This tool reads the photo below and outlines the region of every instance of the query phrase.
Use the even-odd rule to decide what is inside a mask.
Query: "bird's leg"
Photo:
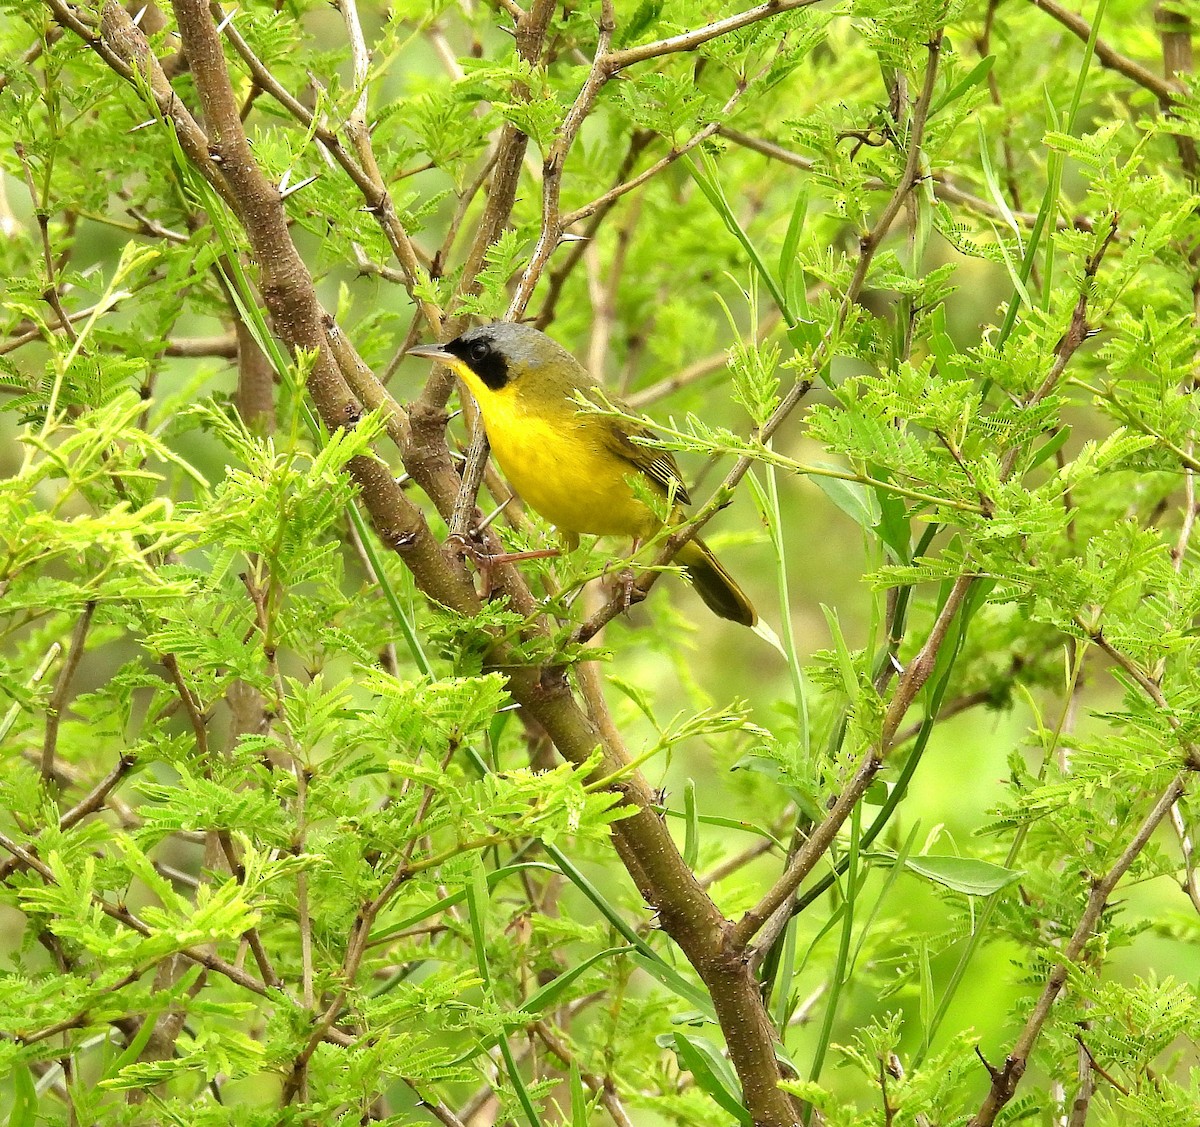
[[[627,612],[635,602],[640,602],[646,596],[636,588],[636,574],[632,566],[626,566],[614,575],[614,583],[622,597],[623,611]],[[629,559],[635,557],[641,546],[641,537],[634,537]],[[606,567],[605,571],[606,575],[610,568]],[[613,565],[618,561],[614,560]]]
[[[633,597],[636,581],[636,575],[631,565],[623,570],[620,577],[622,592],[623,610],[627,613],[634,601]],[[634,537],[629,558],[632,560],[637,554],[641,546],[641,537]]]

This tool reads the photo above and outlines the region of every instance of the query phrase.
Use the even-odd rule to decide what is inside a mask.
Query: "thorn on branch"
[[[319,179],[319,175],[313,175],[293,185],[285,188],[282,182],[280,186],[280,200],[282,201],[297,193],[314,182]]]
[[[990,1064],[984,1055],[979,1045],[977,1044],[974,1051],[987,1071],[993,1082],[998,1083],[1002,1080],[1003,1073]]]

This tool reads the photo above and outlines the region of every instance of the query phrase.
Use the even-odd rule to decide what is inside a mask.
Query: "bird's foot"
[[[536,559],[554,558],[561,554],[557,547],[519,552],[489,553],[477,529],[465,534],[451,534],[446,541],[451,550],[461,558],[471,560],[480,575],[484,597],[490,597],[494,590],[492,575],[495,568],[501,565]]]
[[[623,612],[628,612],[631,607],[645,599],[647,593],[637,586],[637,575],[634,569],[626,567],[617,572],[609,572],[610,582],[615,594],[619,597]]]

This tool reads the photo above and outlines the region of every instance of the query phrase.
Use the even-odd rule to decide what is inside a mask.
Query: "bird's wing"
[[[677,503],[690,504],[690,496],[674,457],[669,451],[659,450],[633,441],[633,437],[655,439],[656,435],[648,429],[627,424],[620,420],[605,420],[605,438],[610,449],[619,457],[641,472]]]

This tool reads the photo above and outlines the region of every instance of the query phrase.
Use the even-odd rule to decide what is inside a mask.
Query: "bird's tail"
[[[749,627],[754,627],[758,621],[757,613],[748,598],[702,540],[694,538],[681,547],[674,559],[686,569],[688,577],[705,604],[717,615]]]

